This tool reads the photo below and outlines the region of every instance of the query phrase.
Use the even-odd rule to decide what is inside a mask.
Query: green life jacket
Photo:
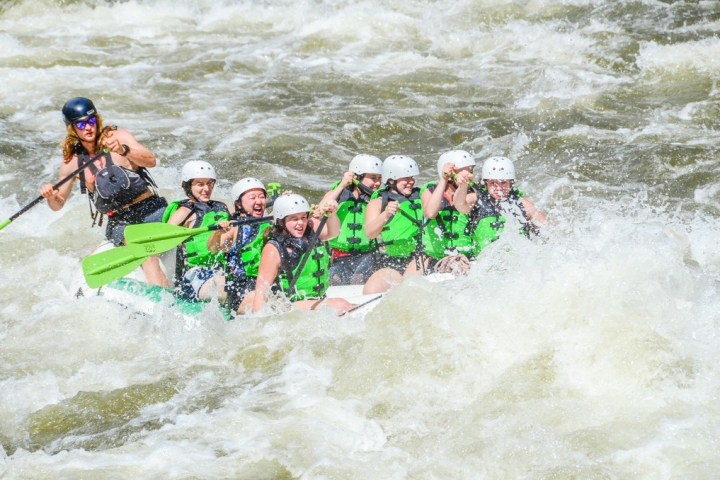
[[[323,298],[329,286],[329,277],[330,255],[324,243],[318,244],[311,252],[294,286],[294,292],[289,292],[291,279],[295,278],[301,260],[307,250],[308,242],[307,235],[300,239],[286,235],[271,235],[267,242],[273,244],[278,250],[281,260],[280,272],[276,281],[282,291],[293,301],[302,300],[308,298]],[[313,229],[308,229],[311,234]]]
[[[475,244],[473,256],[477,256],[481,250],[491,243],[497,240],[503,231],[506,219],[502,214],[499,202],[492,198],[489,194],[486,187],[482,186],[477,193],[478,197],[477,203],[471,208],[470,217],[469,228],[468,232],[473,236]],[[514,187],[510,193],[509,201],[518,207],[524,213],[521,200],[522,192]]]
[[[441,207],[434,219],[429,219],[423,230],[422,240],[425,253],[435,259],[441,259],[452,253],[462,253],[468,256],[475,255],[475,237],[469,233],[468,226],[470,219],[469,215],[457,211],[444,196]],[[434,192],[437,186],[437,180],[425,184],[421,189],[420,194],[427,190]]]
[[[382,202],[381,213],[385,208],[390,200],[399,201],[398,211],[382,229],[378,245],[383,247],[386,255],[396,258],[408,258],[419,249],[421,242],[419,236],[423,223],[422,205],[419,194],[420,188],[414,188],[410,196],[406,197],[395,192],[391,192],[387,187],[383,187],[372,194],[371,199],[380,198]]]
[[[225,203],[215,201],[203,202],[193,202],[187,199],[173,202],[168,205],[163,215],[162,221],[167,222],[171,215],[182,205],[190,210],[187,217],[180,223],[182,224],[194,213],[196,217],[192,228],[207,227],[216,224],[221,221],[229,220],[230,214]],[[197,266],[203,266],[224,265],[225,260],[223,252],[212,253],[207,247],[207,240],[214,233],[210,231],[192,236],[185,241],[178,250],[178,258],[186,269]]]
[[[351,189],[345,188],[341,193],[338,199],[339,206],[337,212],[340,222],[340,232],[338,236],[329,241],[330,246],[335,249],[345,252],[352,253],[366,253],[376,248],[376,242],[368,238],[365,232],[365,216],[367,204],[369,200],[369,196],[361,193],[357,199],[353,195]],[[334,190],[339,182],[332,186]]]

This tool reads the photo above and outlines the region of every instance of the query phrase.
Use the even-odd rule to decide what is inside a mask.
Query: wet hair
[[[63,153],[63,159],[64,163],[68,163],[76,153],[76,146],[81,142],[74,127],[75,121],[66,126],[67,134],[62,143]],[[106,133],[112,127],[103,127],[103,120],[100,114],[93,114],[97,118],[96,131],[101,133],[96,134],[95,144],[96,148],[100,144]]]

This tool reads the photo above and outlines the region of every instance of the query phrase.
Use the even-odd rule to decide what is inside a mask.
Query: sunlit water
[[[130,129],[161,161],[153,173],[167,198],[180,198],[179,167],[189,159],[206,159],[220,171],[216,198],[227,200],[233,181],[250,174],[317,199],[340,176],[355,153],[411,154],[421,166],[423,182],[432,179],[440,152],[463,147],[481,160],[496,153],[515,157],[521,190],[553,219],[541,242],[507,234],[485,252],[467,278],[440,283],[415,278],[394,289],[366,316],[338,320],[330,312],[282,314],[227,322],[211,308],[194,324],[162,304],[150,316],[98,296],[75,297],[81,278],[79,261],[102,239],[101,229],[91,229],[86,199],[77,193],[61,213],[39,204],[0,232],[0,476],[4,478],[169,478],[304,479],[716,478],[720,460],[720,313],[719,285],[720,149],[720,2],[635,1],[310,1],[278,2],[30,0],[0,3],[0,221],[36,197],[41,183],[56,180],[63,129],[59,108],[72,95],[92,97],[107,122]]]

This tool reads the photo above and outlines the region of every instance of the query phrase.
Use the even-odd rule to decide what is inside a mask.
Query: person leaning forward
[[[91,213],[95,219],[98,213],[108,215],[105,237],[116,245],[124,244],[124,230],[127,225],[160,221],[168,202],[156,193],[155,186],[146,169],[156,166],[156,158],[146,147],[139,143],[129,131],[112,126],[103,126],[103,120],[90,99],[76,96],[65,103],[62,110],[67,132],[63,145],[63,162],[60,167],[59,176],[63,178],[75,171],[82,163],[92,161],[90,165],[79,173],[81,193],[88,194],[98,212]],[[72,193],[73,182],[68,182],[55,189],[48,183],[41,186],[40,193],[54,212],[62,209]],[[169,284],[157,257],[149,257],[142,265],[148,283],[167,287]]]

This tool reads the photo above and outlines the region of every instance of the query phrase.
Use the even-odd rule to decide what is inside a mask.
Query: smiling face
[[[381,174],[368,173],[363,175],[362,180],[359,182],[374,191],[380,187],[382,178]]]
[[[266,207],[266,195],[264,190],[257,188],[259,189],[252,189],[245,192],[240,196],[236,206],[237,206],[248,215],[254,217],[262,217]]]
[[[199,202],[207,202],[210,200],[215,182],[215,180],[208,178],[199,178],[197,179],[193,179],[191,185],[191,194],[194,199]]]
[[[395,187],[398,193],[405,196],[411,196],[413,188],[415,184],[415,180],[414,177],[404,177],[396,180],[395,183]]]
[[[300,238],[304,235],[309,219],[307,212],[288,215],[283,219],[285,228],[290,235],[296,238]]]

